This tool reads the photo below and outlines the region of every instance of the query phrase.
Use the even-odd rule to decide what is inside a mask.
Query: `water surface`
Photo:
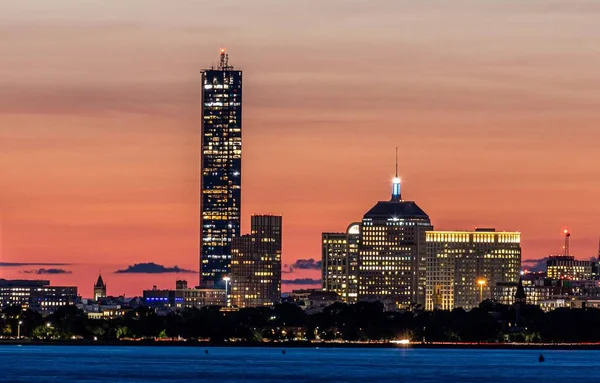
[[[54,383],[63,382],[108,382],[112,383],[155,382],[250,382],[255,383],[262,382],[362,382],[466,382],[513,383],[521,381],[558,382],[600,382],[600,350],[547,351],[527,350],[429,349],[319,348],[288,348],[282,353],[283,348],[171,347],[96,346],[0,346],[0,382]],[[537,362],[541,351],[545,357],[545,363]]]

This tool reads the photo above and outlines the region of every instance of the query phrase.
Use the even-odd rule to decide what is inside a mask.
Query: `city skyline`
[[[295,13],[296,18],[267,18],[247,4],[232,1],[238,8],[230,12],[233,28],[219,25],[216,17],[227,5],[169,7],[150,1],[141,15],[114,5],[95,9],[95,19],[82,26],[89,8],[64,0],[30,19],[26,5],[10,4],[0,18],[9,33],[0,37],[9,53],[0,74],[10,80],[0,91],[1,263],[63,263],[69,274],[26,274],[55,266],[0,266],[0,278],[50,278],[53,284],[78,286],[89,297],[100,270],[111,294],[138,292],[155,284],[169,288],[177,277],[195,281],[196,275],[113,273],[140,262],[197,271],[200,116],[199,71],[215,61],[220,47],[227,47],[245,74],[244,147],[244,190],[242,232],[248,231],[250,214],[276,214],[284,216],[283,263],[290,265],[299,259],[320,259],[322,232],[345,230],[349,222],[356,222],[374,202],[386,199],[393,174],[393,149],[398,145],[403,194],[427,211],[437,231],[488,227],[522,232],[523,261],[561,253],[561,231],[566,225],[573,233],[570,253],[583,260],[597,255],[600,208],[595,200],[600,190],[598,158],[600,94],[594,87],[600,55],[594,47],[600,35],[594,16],[598,6],[590,1],[575,1],[571,7],[467,1],[425,4],[383,1],[379,7],[333,1],[328,5],[276,6],[278,11]],[[319,278],[320,270],[296,268],[282,279]],[[200,12],[208,15],[201,26],[194,16]],[[361,23],[366,28],[348,29],[349,21]],[[285,25],[275,37],[268,28]],[[463,23],[483,15],[487,22]],[[318,29],[318,34],[306,30],[306,24]],[[301,285],[283,285],[284,291]],[[215,28],[222,32],[215,42]]]

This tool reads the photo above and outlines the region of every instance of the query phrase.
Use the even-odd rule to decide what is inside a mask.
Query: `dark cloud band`
[[[149,274],[172,273],[195,273],[196,271],[192,270],[184,269],[177,266],[169,267],[151,262],[147,263],[141,263],[128,266],[127,268],[115,271],[115,273],[128,273]]]

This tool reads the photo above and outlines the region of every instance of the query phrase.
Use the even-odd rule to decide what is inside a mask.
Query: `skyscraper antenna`
[[[565,239],[564,250],[564,254],[565,256],[569,256],[570,254],[569,243],[569,239],[571,234],[569,230],[565,228],[563,232],[565,236],[564,241]]]
[[[398,176],[398,147],[396,147],[396,157],[395,168],[396,172],[395,173],[397,178]]]
[[[401,181],[398,175],[398,149],[396,146],[396,161],[395,166],[396,174],[392,182],[392,201],[399,201],[402,199],[401,196],[401,184],[400,186]]]
[[[233,68],[229,65],[229,57],[227,52],[225,48],[221,48],[220,51],[220,57],[219,70],[228,70]]]

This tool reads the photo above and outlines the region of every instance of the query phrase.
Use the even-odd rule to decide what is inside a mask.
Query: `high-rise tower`
[[[352,223],[344,233],[336,233],[330,232],[322,233],[322,287],[324,291],[330,291],[338,293],[341,298],[344,302],[353,303],[357,301],[358,285],[358,252],[360,237],[360,223]]]
[[[244,307],[270,306],[280,301],[281,295],[281,261],[282,239],[282,217],[274,215],[252,215],[251,220],[251,233],[236,237],[232,244],[233,257],[231,267],[231,302],[233,306]]]
[[[360,234],[358,264],[358,300],[373,301],[382,301],[389,309],[396,308],[408,308],[418,305],[424,306],[425,300],[425,281],[426,251],[425,232],[433,229],[428,215],[413,201],[403,200],[401,192],[401,181],[398,176],[396,163],[396,175],[393,179],[392,186],[392,195],[390,201],[380,201],[365,214],[360,225]]]
[[[241,199],[241,177],[242,123],[242,72],[229,64],[227,52],[222,48],[218,67],[202,71],[202,127],[201,136],[202,144],[200,186],[201,193],[200,242],[200,284],[207,287],[226,287],[222,277],[229,273],[231,257],[231,240],[240,234]]]

